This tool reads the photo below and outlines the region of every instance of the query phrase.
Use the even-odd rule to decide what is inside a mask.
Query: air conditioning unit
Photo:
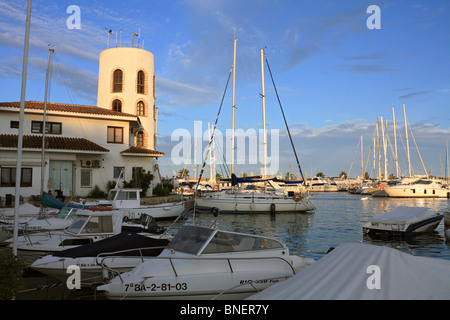
[[[96,168],[100,168],[101,167],[101,163],[100,160],[92,160],[91,163],[92,163],[92,167]]]
[[[92,161],[90,160],[81,160],[81,167],[85,168],[89,168],[92,167]]]

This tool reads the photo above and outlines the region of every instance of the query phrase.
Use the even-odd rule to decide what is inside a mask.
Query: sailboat
[[[263,113],[264,147],[264,174],[263,178],[258,180],[241,178],[237,178],[234,174],[234,137],[235,81],[236,59],[236,45],[237,39],[235,39],[234,44],[233,77],[232,122],[232,148],[231,146],[232,156],[231,177],[233,188],[240,183],[269,183],[274,191],[268,193],[266,184],[264,187],[264,192],[255,192],[247,193],[235,188],[229,193],[214,194],[196,198],[196,205],[204,207],[213,207],[218,208],[221,212],[238,213],[260,213],[293,212],[304,212],[314,210],[314,206],[309,201],[309,195],[305,195],[299,192],[286,192],[281,187],[277,187],[271,179],[267,179],[267,169],[266,162],[267,150],[266,137],[265,104],[264,64],[264,49],[260,49],[261,59],[262,103]]]

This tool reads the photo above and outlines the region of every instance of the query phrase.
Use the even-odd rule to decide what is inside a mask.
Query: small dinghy
[[[385,235],[410,235],[417,234],[434,230],[439,224],[443,217],[441,213],[437,212],[425,207],[417,207],[399,206],[385,213],[370,218],[368,223],[363,226],[363,232],[370,235],[378,234]]]

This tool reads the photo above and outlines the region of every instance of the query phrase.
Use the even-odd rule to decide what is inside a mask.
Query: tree
[[[141,168],[136,168],[133,178],[129,182],[125,181],[123,182],[124,188],[141,188],[142,190],[142,196],[145,196],[147,191],[149,188],[151,183],[154,178],[154,175],[149,171],[145,172],[145,169]]]
[[[222,179],[222,177],[220,173],[216,173],[216,180],[218,180]]]
[[[319,177],[324,178],[325,176],[322,172],[318,172],[316,175],[316,177]]]
[[[185,177],[187,177],[185,178],[189,177],[189,169],[188,171],[185,167],[184,169],[182,169],[178,172],[178,176],[182,178]]]
[[[343,179],[347,179],[347,173],[343,171],[339,174],[339,177]]]

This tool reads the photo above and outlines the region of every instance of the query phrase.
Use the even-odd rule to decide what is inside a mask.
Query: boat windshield
[[[277,240],[268,238],[255,236],[236,233],[218,231],[211,240],[203,251],[204,254],[214,253],[237,252],[246,251],[263,250],[270,249],[283,248],[282,244]]]
[[[64,219],[71,218],[75,218],[75,214],[77,210],[78,209],[74,208],[65,207],[61,209],[56,216],[56,218]]]
[[[68,232],[76,234],[81,233],[79,234],[106,233],[113,233],[113,221],[112,216],[108,215],[103,216],[78,216],[77,218],[67,230]]]
[[[137,198],[137,191],[133,190],[131,191],[125,190],[127,191],[121,190],[111,190],[108,196],[108,200],[114,200],[116,198],[116,201],[117,200],[136,200]],[[116,193],[117,195],[117,199],[116,197]]]
[[[211,229],[194,226],[184,226],[176,235],[169,247],[174,250],[191,254],[197,254],[204,247],[201,253],[205,254],[235,252],[261,250],[283,248],[283,246],[278,240],[263,237],[223,231],[217,231],[206,246],[204,246],[215,230]]]
[[[198,227],[194,226],[184,226],[175,236],[172,241],[169,247],[174,250],[191,254],[196,254],[202,247],[214,231],[213,229],[203,228]]]

